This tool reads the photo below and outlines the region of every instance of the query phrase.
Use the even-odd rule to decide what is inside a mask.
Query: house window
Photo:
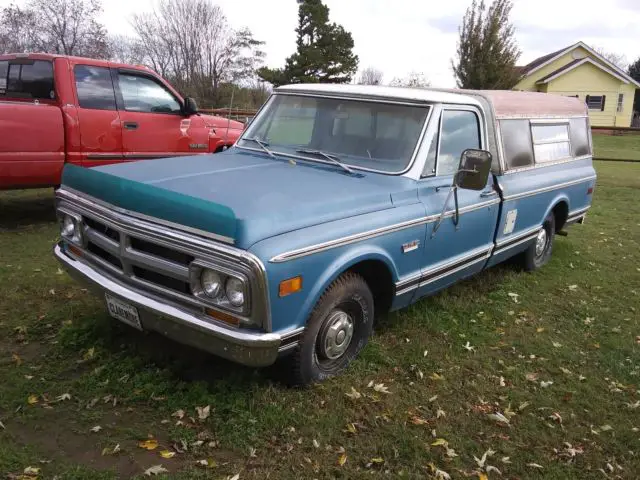
[[[537,163],[544,163],[564,159],[571,157],[571,147],[569,139],[569,132],[568,123],[562,124],[532,124],[531,129],[535,161]]]
[[[586,102],[589,110],[598,110],[603,111],[605,104],[605,95],[598,96],[588,95],[586,97]]]
[[[617,112],[619,113],[623,111],[624,94],[620,94],[618,95]]]

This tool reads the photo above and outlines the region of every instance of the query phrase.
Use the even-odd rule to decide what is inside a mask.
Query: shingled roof
[[[526,75],[537,67],[556,56],[571,47],[568,46],[543,56],[537,58],[526,65],[516,67],[521,75]]]

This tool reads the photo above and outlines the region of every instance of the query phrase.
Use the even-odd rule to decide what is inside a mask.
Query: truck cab
[[[62,168],[67,163],[89,167],[136,160],[219,152],[233,144],[245,126],[241,123],[218,117],[200,114],[193,99],[183,97],[167,82],[149,68],[92,59],[48,54],[0,54],[0,125],[4,134],[0,138],[0,189],[54,186],[59,185]]]
[[[514,256],[527,271],[534,271],[550,262],[555,236],[571,224],[583,221],[590,206],[595,182],[587,108],[577,99],[527,92],[439,90],[347,85],[294,85],[277,88],[233,147],[219,155],[214,168],[204,157],[188,164],[172,159],[90,169],[66,168],[57,198],[62,238],[54,254],[70,273],[95,288],[104,299],[111,315],[140,329],[157,330],[172,338],[247,365],[263,367],[285,356],[295,384],[318,382],[344,370],[365,346],[372,331],[376,313],[398,309]]]

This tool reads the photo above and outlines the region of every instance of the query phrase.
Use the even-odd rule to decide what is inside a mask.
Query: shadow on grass
[[[31,226],[55,222],[56,218],[54,206],[54,198],[52,189],[44,190],[32,190],[0,192],[0,232],[20,229]]]

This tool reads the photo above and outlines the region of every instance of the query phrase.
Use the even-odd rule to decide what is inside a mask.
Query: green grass
[[[503,473],[489,472],[489,478],[601,479],[608,478],[637,478],[640,470],[640,383],[640,164],[597,162],[598,184],[586,224],[569,228],[569,237],[557,237],[552,261],[537,273],[525,274],[508,265],[497,267],[380,321],[374,337],[359,359],[340,377],[307,389],[289,389],[278,380],[278,368],[258,371],[237,366],[152,335],[141,334],[109,319],[100,301],[59,271],[50,251],[58,236],[50,191],[0,193],[0,422],[0,474],[20,474],[28,466],[41,468],[40,478],[76,479],[127,478],[142,474],[148,468],[162,463],[171,478],[224,478],[239,473],[242,478],[312,478],[429,477],[437,467],[455,478],[478,478],[478,460],[488,450],[495,451],[485,462]],[[179,447],[185,441],[189,450],[170,459],[160,458],[159,450]],[[137,443],[151,435],[162,445],[154,451],[143,450]],[[210,417],[200,421],[194,408],[211,405]],[[371,382],[385,384],[391,393],[380,393],[367,386]],[[504,426],[488,416],[499,412],[511,418]],[[196,465],[197,460],[215,461],[213,469]],[[170,415],[180,409],[187,412],[182,420]],[[355,400],[346,395],[353,388],[362,395]],[[64,393],[71,394],[70,400],[55,400]],[[30,395],[37,395],[37,403],[29,404]],[[115,445],[120,445],[119,453],[109,454]],[[446,440],[450,454],[437,438]],[[347,462],[338,465],[344,450]]]
[[[593,134],[594,154],[596,158],[624,160],[631,160],[640,161],[640,135],[634,134],[614,135]]]

